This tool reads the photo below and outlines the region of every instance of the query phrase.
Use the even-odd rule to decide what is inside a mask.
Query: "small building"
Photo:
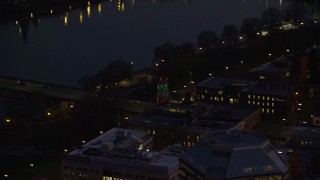
[[[258,134],[252,132],[234,131],[212,131],[206,133],[193,147],[182,155],[180,159],[180,177],[182,180],[191,179],[201,179],[205,180],[210,179],[275,179],[279,180],[281,179],[286,180],[290,179],[290,175],[289,166],[286,161],[282,159],[266,138]]]
[[[210,77],[197,85],[197,100],[201,102],[214,102],[227,103],[240,106],[251,106],[260,109],[263,117],[273,117],[273,119],[279,119],[277,120],[287,119],[291,112],[291,101],[293,94],[292,87],[286,84],[257,81],[216,77]]]
[[[316,127],[300,126],[293,126],[288,130],[287,135],[287,140],[288,144],[295,146],[302,146],[315,148],[319,149],[320,147],[320,127]]]
[[[270,62],[261,65],[250,70],[248,76],[251,80],[256,80],[270,82],[288,82],[290,75],[291,64],[289,60],[286,57],[282,56],[282,57],[275,59]]]
[[[150,108],[142,113],[131,119],[128,124],[128,128],[136,130],[140,130],[148,132],[149,135],[153,136],[153,144],[155,150],[159,150],[169,145],[175,144],[177,141],[177,129],[184,124],[188,116],[185,109],[179,108],[172,108],[166,106],[162,107],[156,107]]]
[[[203,109],[201,114],[199,114],[192,119],[190,123],[180,128],[179,129],[178,137],[180,145],[187,147],[192,147],[195,143],[199,141],[200,137],[208,131],[217,130],[234,130],[251,131],[255,131],[260,122],[260,110],[255,108],[249,107],[239,107],[233,106],[229,104],[209,103],[199,103],[197,109]]]
[[[61,179],[71,180],[72,179],[98,179],[96,180],[129,179],[178,179],[178,156],[165,154],[160,153],[152,150],[152,136],[148,135],[148,133],[141,131],[117,128],[114,128],[103,134],[77,149],[71,152],[62,160],[61,167]]]

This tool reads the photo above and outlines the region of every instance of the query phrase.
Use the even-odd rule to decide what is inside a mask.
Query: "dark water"
[[[227,24],[234,24],[239,26],[244,18],[251,17],[259,17],[263,11],[269,7],[283,8],[287,3],[277,0],[171,0],[167,1],[151,0],[125,0],[121,2],[115,1],[105,1],[95,4],[89,3],[83,8],[71,7],[68,12],[62,12],[58,14],[54,11],[47,17],[36,17],[37,25],[30,24],[26,33],[27,41],[23,41],[20,22],[11,21],[8,26],[0,26],[0,74],[5,75],[72,86],[78,86],[77,81],[84,75],[93,74],[110,62],[118,58],[123,58],[129,61],[133,61],[135,69],[151,65],[154,47],[165,42],[181,43],[186,42],[195,42],[198,34],[204,30],[211,30],[220,35],[223,26]],[[35,15],[30,14],[30,18]]]

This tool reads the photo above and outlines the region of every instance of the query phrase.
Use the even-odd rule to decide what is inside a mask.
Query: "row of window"
[[[270,103],[268,102],[266,103],[262,102],[262,103],[258,101],[253,101],[255,100],[251,101],[249,99],[248,102],[249,106],[250,104],[259,106],[262,105],[260,106],[265,106],[269,107],[270,106],[274,107],[274,103]]]
[[[273,97],[266,96],[268,97],[257,95],[250,95],[249,93],[248,98],[248,99],[252,99],[250,98],[255,99],[257,98],[259,101],[260,99],[269,101],[272,100],[270,101],[275,101],[275,98]]]

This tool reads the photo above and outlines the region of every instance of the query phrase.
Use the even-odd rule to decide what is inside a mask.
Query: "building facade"
[[[201,102],[208,102],[212,101],[215,102],[226,103],[234,105],[249,106],[260,109],[263,117],[275,117],[278,119],[286,119],[290,116],[291,112],[291,101],[293,93],[292,89],[289,85],[276,83],[271,83],[259,81],[252,81],[236,79],[232,79],[216,77],[211,77],[197,85],[197,100]]]
[[[206,133],[193,147],[182,155],[180,159],[180,164],[179,171],[181,180],[186,180],[193,179],[191,180],[232,179],[247,179],[262,180],[266,179],[285,180],[290,179],[290,175],[289,166],[286,161],[282,159],[266,138],[258,134],[250,132],[238,131],[212,131]]]
[[[173,180],[178,179],[178,156],[160,153],[152,150],[152,137],[147,134],[146,132],[119,128],[114,128],[109,131],[96,138],[79,148],[71,152],[62,160],[61,167],[61,179],[65,180],[78,179],[120,180],[130,179],[134,180],[139,179],[156,180]]]

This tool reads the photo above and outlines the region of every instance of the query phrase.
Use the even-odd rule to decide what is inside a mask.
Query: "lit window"
[[[253,101],[252,104],[255,105],[255,101]]]
[[[257,103],[258,107],[260,104],[259,100]]]
[[[233,105],[234,101],[231,97],[229,101],[231,105],[232,103]]]
[[[253,95],[253,99],[255,99],[255,95]]]
[[[154,136],[156,132],[154,131],[156,130],[153,130],[153,134]]]
[[[251,173],[253,171],[252,167],[245,167],[247,168],[243,168],[243,172],[247,173]]]
[[[221,98],[221,102],[223,102],[224,98],[222,96]]]
[[[251,103],[249,99],[248,102],[249,105]]]
[[[272,103],[272,107],[274,107],[274,103]]]
[[[268,102],[270,99],[270,97],[267,97]]]
[[[274,101],[274,97],[272,97],[272,101]]]
[[[266,112],[265,111],[263,107],[262,109],[262,113]]]
[[[274,109],[273,110],[272,108],[271,113],[274,114]]]
[[[269,113],[269,109],[266,109],[266,112]]]
[[[269,106],[269,102],[268,101],[267,106]]]
[[[262,96],[262,99],[265,100],[265,96]]]
[[[258,99],[260,99],[260,96],[257,96]]]
[[[249,100],[251,97],[249,94],[248,96]]]

